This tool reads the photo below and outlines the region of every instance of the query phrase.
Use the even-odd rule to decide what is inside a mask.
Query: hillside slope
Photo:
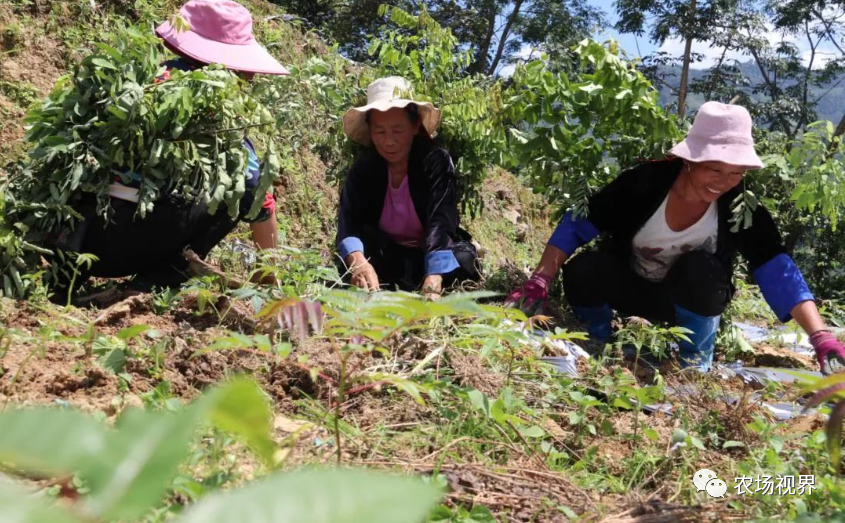
[[[738,378],[658,377],[623,362],[617,347],[577,363],[579,377],[561,374],[542,359],[571,357],[569,349],[514,326],[513,311],[464,303],[457,294],[437,305],[382,292],[369,299],[326,291],[333,283],[332,253],[339,186],[332,172],[342,147],[327,147],[325,137],[341,112],[327,113],[302,75],[316,64],[354,76],[359,65],[347,63],[317,37],[285,22],[276,6],[262,0],[240,0],[255,14],[257,36],[295,75],[276,84],[284,89],[275,108],[290,159],[278,188],[279,229],[284,247],[275,259],[255,261],[243,228],[212,253],[211,262],[227,276],[247,280],[250,264],[278,272],[283,282],[277,287],[249,285],[234,290],[214,275],[193,280],[183,289],[131,295],[112,283],[100,282],[97,294],[67,307],[54,306],[40,294],[27,301],[0,300],[0,405],[46,405],[81,408],[110,423],[137,407],[169,412],[233,375],[248,375],[259,383],[274,409],[273,435],[285,468],[334,463],[398,471],[429,478],[447,491],[430,523],[604,521],[608,523],[674,521],[684,522],[788,519],[808,511],[834,511],[844,497],[824,454],[823,419],[818,413],[781,422],[762,406],[762,401],[792,403],[796,390],[790,386],[749,384]],[[0,165],[24,156],[23,121],[26,108],[48,93],[53,83],[101,37],[129,22],[149,27],[176,11],[177,0],[15,0],[0,7],[0,34],[5,51],[0,57]],[[486,289],[506,292],[536,261],[551,230],[552,210],[508,172],[493,169],[482,186],[483,212],[462,222],[482,246]],[[210,492],[240,485],[270,472],[240,442],[218,431],[208,431],[197,441],[162,503],[143,520],[162,523]],[[395,327],[388,335],[360,351],[327,333],[302,340],[279,331],[283,315],[255,316],[265,305],[281,306],[290,295],[324,299],[326,309],[341,310],[346,338]],[[820,488],[804,498],[753,496],[711,500],[689,482],[692,472],[707,466],[726,478],[752,474],[817,475]],[[86,489],[34,477],[26,482],[73,505]],[[665,345],[665,330],[625,321],[622,335]],[[759,361],[746,354],[749,363],[802,365],[785,347],[770,347]],[[759,313],[760,300],[742,296],[743,316]],[[352,375],[344,397],[339,397],[346,370]]]

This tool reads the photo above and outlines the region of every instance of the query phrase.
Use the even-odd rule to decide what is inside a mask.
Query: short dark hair
[[[404,109],[405,112],[408,116],[412,124],[416,124],[420,122],[419,105],[412,103],[405,106]],[[372,110],[366,112],[365,122],[369,125],[370,123],[370,115]]]

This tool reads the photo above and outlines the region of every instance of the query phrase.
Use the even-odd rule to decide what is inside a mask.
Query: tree
[[[719,33],[718,29],[726,26],[726,20],[732,19],[732,14],[740,8],[741,0],[713,0],[709,1],[691,0],[618,0],[616,5],[619,19],[616,25],[618,31],[643,35],[646,29],[646,16],[650,14],[654,21],[648,36],[654,42],[661,45],[670,38],[679,38],[684,41],[684,52],[682,56],[682,66],[680,84],[678,88],[678,114],[684,116],[688,91],[690,67],[694,60],[692,48],[694,41],[712,42]]]
[[[423,9],[442,26],[451,30],[461,44],[472,53],[473,59],[469,67],[471,71],[494,76],[505,64],[512,63],[524,45],[532,45],[543,50],[567,50],[589,35],[593,28],[604,24],[604,14],[584,0],[398,0],[390,4],[417,16]],[[370,37],[378,34],[384,19],[378,15],[378,7],[384,0],[273,0],[291,12],[324,31],[329,39],[339,44],[341,52],[350,58],[361,61],[367,59],[366,47]]]

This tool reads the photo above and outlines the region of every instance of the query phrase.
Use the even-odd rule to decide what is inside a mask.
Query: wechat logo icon
[[[693,482],[698,492],[704,491],[710,496],[714,498],[723,498],[727,490],[727,485],[724,480],[718,478],[716,473],[708,469],[702,469],[693,474]]]

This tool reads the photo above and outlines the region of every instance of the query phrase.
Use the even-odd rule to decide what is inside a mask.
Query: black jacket
[[[459,220],[455,168],[449,153],[444,149],[436,146],[426,138],[416,137],[413,142],[408,165],[408,184],[414,207],[425,232],[423,248],[426,254],[450,250],[455,242]],[[342,243],[349,238],[361,240],[366,227],[377,228],[382,213],[388,182],[388,170],[386,161],[372,148],[364,153],[357,159],[347,175],[341,197],[339,209],[338,230],[336,241],[342,256],[346,255]]]
[[[588,216],[575,219],[570,211],[563,219],[548,242],[570,255],[579,247],[599,235],[604,235],[605,247],[618,251],[626,256],[632,255],[634,237],[661,205],[681,171],[683,159],[667,159],[660,161],[646,162],[624,172],[607,186],[588,200]],[[716,256],[728,268],[732,268],[737,251],[748,261],[749,271],[759,285],[764,297],[780,320],[787,321],[794,305],[814,298],[800,271],[787,253],[774,220],[762,204],[753,211],[752,224],[747,228],[740,227],[736,232],[731,232],[732,204],[742,190],[740,185],[717,199],[719,221]]]
[[[605,188],[590,199],[588,219],[600,230],[609,233],[612,244],[627,254],[631,254],[633,238],[660,206],[679,175],[684,162],[680,159],[646,162],[624,172]],[[722,195],[717,201],[719,226],[716,256],[728,267],[732,267],[736,252],[740,252],[747,261],[752,272],[779,254],[786,252],[774,220],[762,204],[754,211],[751,226],[731,233],[733,224],[729,222],[732,216],[731,205],[742,190],[742,184]]]

